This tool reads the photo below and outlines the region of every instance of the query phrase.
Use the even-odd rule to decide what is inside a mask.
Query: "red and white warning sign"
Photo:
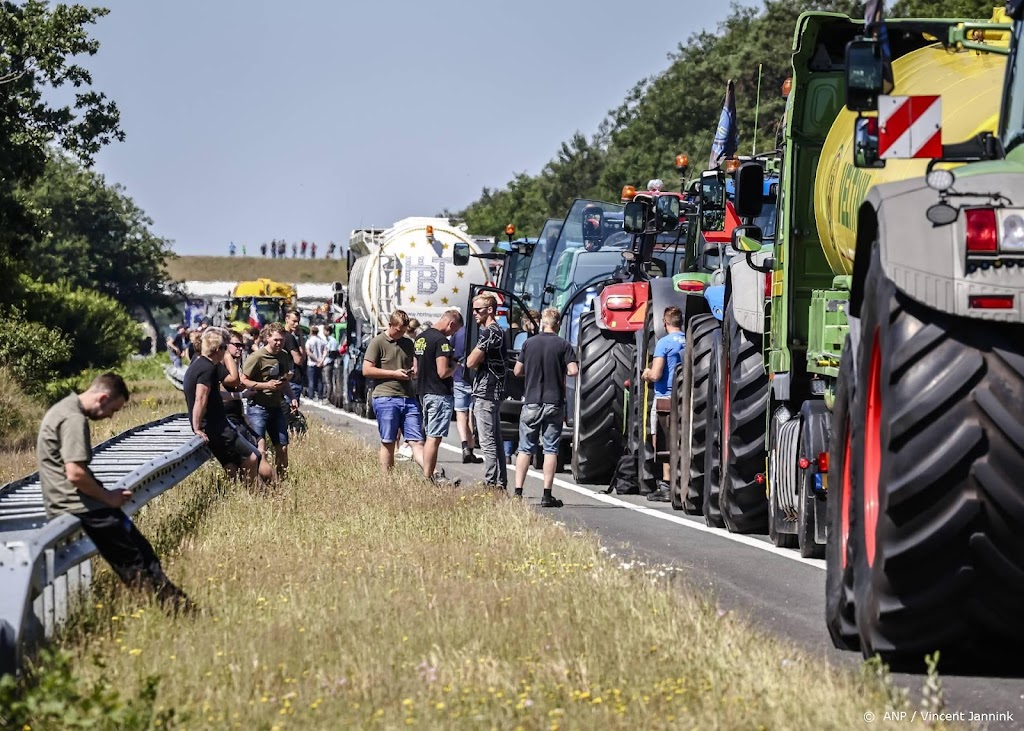
[[[879,158],[884,159],[937,158],[942,155],[942,105],[940,96],[880,96],[878,100],[879,110]]]

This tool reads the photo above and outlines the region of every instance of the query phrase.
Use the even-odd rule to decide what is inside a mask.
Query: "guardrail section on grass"
[[[185,368],[182,367],[166,366],[164,370],[166,378],[178,389],[184,391],[183,382]]]
[[[0,674],[19,670],[25,641],[33,641],[41,635],[48,637],[65,621],[77,596],[91,585],[91,567],[88,560],[96,554],[95,546],[82,532],[77,518],[66,514],[47,522],[38,473],[0,487]],[[210,456],[209,448],[193,432],[187,415],[177,414],[134,428],[95,447],[91,470],[107,489],[133,491],[133,497],[122,509],[131,516],[148,502],[183,480],[202,465]]]

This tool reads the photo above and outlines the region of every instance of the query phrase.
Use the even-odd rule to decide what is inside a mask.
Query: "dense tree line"
[[[151,222],[120,186],[110,184],[89,168],[101,147],[124,138],[117,105],[94,87],[90,73],[78,60],[96,54],[100,44],[89,35],[89,27],[108,12],[104,9],[27,0],[23,2],[0,1],[0,278],[0,366],[7,366],[31,390],[39,390],[54,376],[69,376],[87,367],[109,367],[124,359],[139,340],[139,330],[127,312],[134,310],[152,319],[152,309],[171,304],[164,291],[168,281],[163,262],[171,253],[169,242],[151,233]],[[44,348],[24,339],[29,332],[46,342]],[[52,100],[72,97],[65,105]]]
[[[501,189],[484,188],[479,198],[454,216],[464,219],[475,234],[498,235],[512,221],[524,235],[536,235],[546,218],[563,216],[572,200],[580,196],[615,201],[623,184],[643,185],[652,178],[661,178],[670,184],[678,179],[673,163],[677,153],[689,154],[692,170],[706,167],[728,80],[735,80],[741,154],[774,149],[785,102],[781,94],[782,83],[790,73],[791,48],[796,19],[805,10],[824,10],[862,17],[865,3],[854,0],[765,0],[761,8],[733,5],[729,17],[715,30],[696,31],[669,56],[670,66],[662,73],[639,81],[590,137],[580,132],[561,144],[554,158],[536,175],[518,173]],[[994,0],[905,0],[887,4],[889,17],[991,17]],[[760,67],[760,99],[756,130],[754,122]]]

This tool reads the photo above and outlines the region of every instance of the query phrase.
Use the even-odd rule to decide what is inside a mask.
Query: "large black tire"
[[[687,473],[682,464],[681,445],[683,429],[682,416],[689,402],[688,394],[689,386],[685,378],[685,367],[679,364],[672,375],[671,406],[669,424],[669,440],[670,490],[671,504],[674,510],[684,510],[684,482],[683,478]]]
[[[852,458],[858,523],[862,532],[855,563],[856,616],[862,651],[899,665],[920,665],[924,654],[940,650],[944,661],[999,668],[1002,660],[1018,663],[1024,644],[1024,503],[1019,487],[1024,461],[1024,326],[957,317],[932,310],[899,293],[884,274],[875,248],[865,283],[858,369],[861,385],[857,393]]]
[[[633,366],[633,350],[629,336],[599,329],[595,312],[584,312],[580,320],[578,346],[579,373],[577,377],[574,425],[574,440],[571,463],[572,474],[577,483],[583,484],[608,482],[625,447],[624,430],[624,414],[626,403],[624,383],[631,377]]]
[[[710,355],[710,367],[708,381],[707,433],[704,466],[702,511],[708,526],[720,528],[725,528],[720,506],[721,468],[721,429],[720,394],[722,390],[723,351],[721,328],[716,328],[711,332]]]
[[[830,445],[830,478],[827,496],[828,517],[826,551],[826,624],[834,647],[845,650],[859,650],[859,644],[854,607],[853,550],[851,543],[856,540],[857,532],[854,527],[854,511],[852,510],[850,458],[850,421],[856,385],[853,351],[849,335],[844,345],[831,424]]]
[[[679,378],[673,385],[672,416],[671,420],[673,456],[671,478],[674,508],[678,499],[681,509],[690,514],[701,515],[703,508],[705,454],[707,435],[708,403],[708,388],[711,365],[711,334],[720,330],[720,325],[713,315],[699,315],[691,319],[686,328],[686,344],[682,364],[678,370]]]
[[[727,305],[723,326],[723,346],[726,368],[722,376],[723,391],[721,395],[722,445],[721,512],[728,531],[738,533],[765,533],[768,527],[768,506],[765,482],[766,460],[765,434],[769,401],[769,383],[763,360],[763,336],[747,332],[736,323],[732,301]]]
[[[828,451],[831,415],[822,399],[804,402],[801,412],[801,422],[798,458],[808,460],[811,467],[798,471],[798,511],[796,538],[800,554],[803,558],[824,558],[825,545],[817,543],[816,507],[823,498],[815,490],[816,477],[819,473],[817,462],[820,454]]]
[[[637,346],[634,370],[634,378],[637,385],[636,398],[631,404],[633,422],[636,429],[638,441],[635,442],[640,494],[647,494],[657,489],[657,480],[661,475],[661,466],[655,464],[655,458],[650,414],[654,403],[654,384],[643,380],[641,376],[644,370],[652,365],[657,338],[654,328],[652,303],[649,303],[645,316],[645,323],[643,331],[638,333],[636,338]]]

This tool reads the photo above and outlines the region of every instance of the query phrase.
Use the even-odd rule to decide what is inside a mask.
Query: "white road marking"
[[[719,529],[710,527],[701,522],[625,501],[608,494],[597,492],[556,477],[553,483],[560,487],[600,502],[630,510],[645,516],[670,522],[684,527],[738,543],[823,570],[825,570],[825,560],[804,558],[792,550],[780,548],[764,541],[745,535],[735,534]],[[304,405],[308,405],[367,425],[377,427],[376,421],[364,418],[330,405],[303,401]],[[442,442],[440,446],[446,450],[461,455],[461,449]],[[530,468],[528,475],[539,480],[543,479],[542,473]],[[507,469],[516,472],[515,465],[509,465]]]

